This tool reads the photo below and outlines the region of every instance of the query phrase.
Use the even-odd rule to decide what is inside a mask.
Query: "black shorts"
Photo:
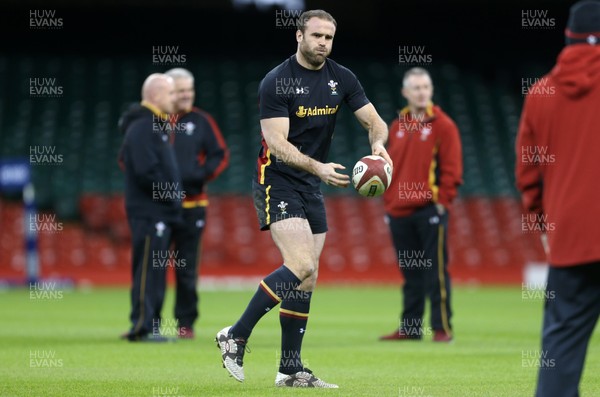
[[[274,184],[268,185],[266,184],[262,185],[253,180],[253,199],[260,226],[260,230],[264,231],[269,229],[270,225],[280,220],[291,218],[300,218],[307,219],[311,229],[312,234],[317,234],[324,233],[328,231],[323,194],[320,192],[303,192],[294,190],[287,187],[279,187]]]

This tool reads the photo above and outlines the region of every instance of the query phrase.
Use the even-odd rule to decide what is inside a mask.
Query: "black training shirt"
[[[284,117],[289,118],[289,130],[288,141],[304,154],[321,162],[326,162],[332,140],[337,113],[339,112],[341,103],[345,102],[350,108],[354,112],[369,103],[360,82],[350,70],[328,58],[321,70],[308,70],[297,62],[295,54],[268,73],[259,85],[259,106],[261,119]],[[286,154],[281,155],[279,159],[270,152],[263,138],[257,165],[257,179],[259,183],[268,185],[274,183],[298,190],[311,192],[319,190],[320,180],[316,175],[286,165]]]

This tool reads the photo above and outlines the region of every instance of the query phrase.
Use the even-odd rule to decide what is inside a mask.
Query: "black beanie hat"
[[[566,44],[587,43],[591,45],[600,45],[600,1],[592,0],[583,0],[574,4],[570,9],[569,17],[565,31]]]

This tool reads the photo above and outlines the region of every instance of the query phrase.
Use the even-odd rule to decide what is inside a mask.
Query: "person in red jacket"
[[[405,279],[403,290],[403,311],[401,315],[399,328],[389,335],[382,336],[379,340],[420,340],[424,334],[431,334],[422,324],[426,297],[431,301],[431,327],[434,341],[447,342],[452,341],[450,278],[447,269],[447,241],[448,212],[452,201],[457,194],[457,188],[462,182],[462,154],[458,129],[448,115],[432,103],[433,87],[429,73],[424,68],[414,67],[404,74],[402,94],[408,101],[408,106],[401,110],[398,117],[389,127],[388,152],[394,163],[391,186],[384,194],[385,209],[398,259],[399,268]]]
[[[600,1],[583,0],[572,6],[565,35],[567,44],[558,57],[557,63],[551,71],[528,89],[521,117],[516,145],[516,184],[521,193],[523,206],[529,212],[522,226],[547,238],[547,252],[550,265],[546,288],[541,352],[536,397],[579,396],[578,387],[590,338],[600,313],[600,252],[599,233],[600,206],[597,201],[600,190],[595,182],[600,168],[600,130],[597,119],[600,106]]]

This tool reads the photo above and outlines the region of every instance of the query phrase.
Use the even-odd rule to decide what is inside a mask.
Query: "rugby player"
[[[343,102],[347,105],[367,131],[372,154],[381,156],[392,166],[391,160],[384,146],[387,139],[387,126],[367,98],[360,83],[351,71],[328,58],[331,52],[337,25],[335,19],[324,10],[309,10],[300,16],[296,34],[297,52],[268,73],[259,85],[259,102],[262,139],[253,186],[253,196],[261,230],[270,230],[274,242],[282,254],[284,264],[263,279],[245,311],[235,324],[224,328],[217,333],[216,340],[221,350],[223,365],[237,381],[244,381],[243,361],[246,345],[253,329],[263,315],[281,303],[279,313],[282,332],[280,367],[275,379],[275,386],[337,388],[337,385],[324,382],[303,366],[300,354],[303,337],[306,331],[311,298],[317,280],[319,259],[325,240],[327,226],[323,195],[320,190],[320,183],[342,188],[349,186],[350,177],[343,173],[345,166],[327,161],[337,115]]]

